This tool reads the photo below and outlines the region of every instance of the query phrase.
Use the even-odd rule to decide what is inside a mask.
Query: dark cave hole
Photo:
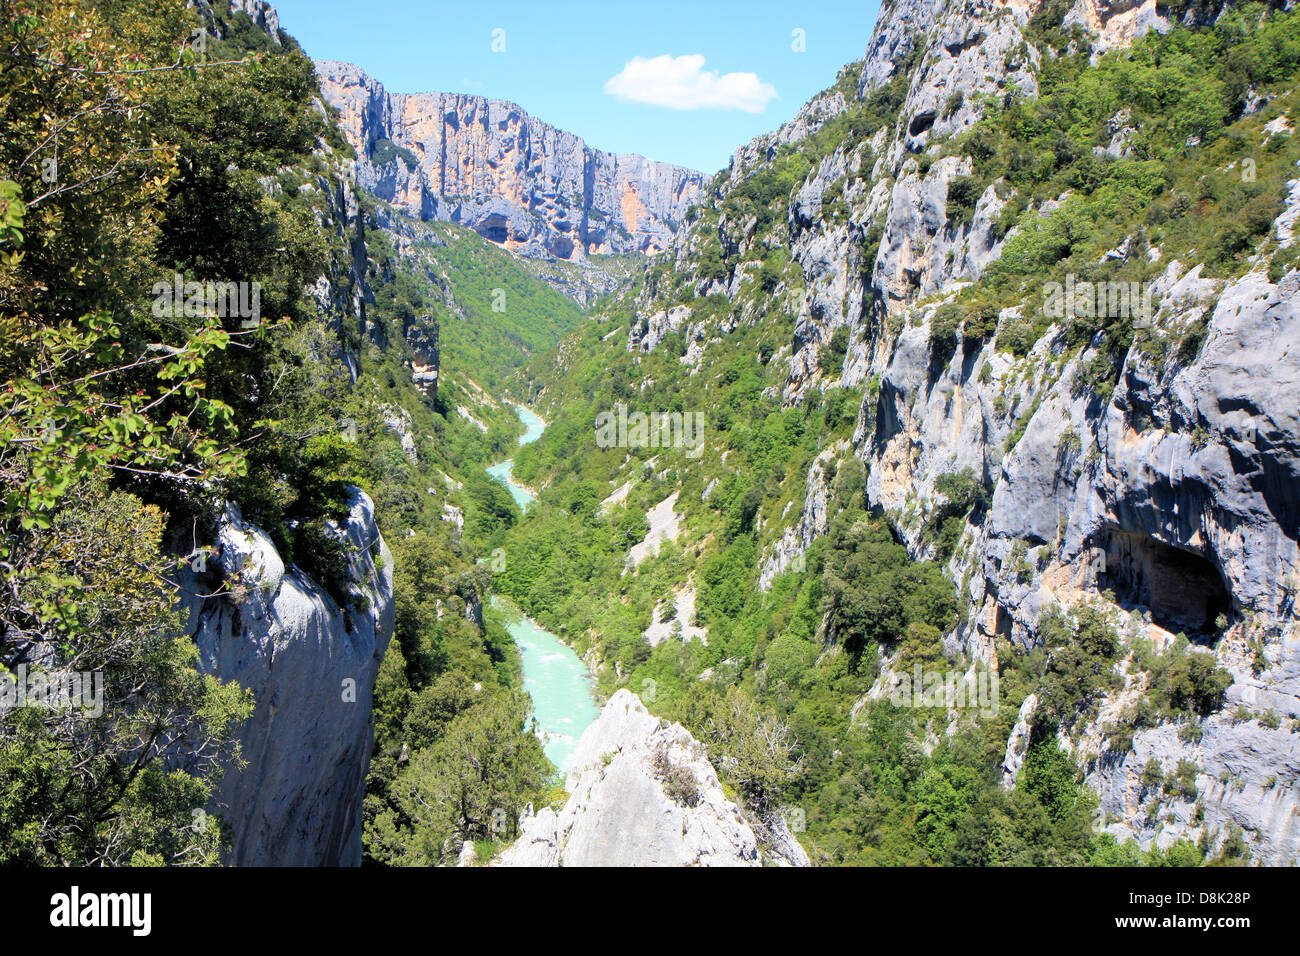
[[[913,137],[918,136],[927,131],[932,127],[936,119],[936,113],[930,109],[917,114],[912,120],[909,126],[909,132]]]
[[[497,214],[491,214],[475,226],[475,230],[483,237],[495,243],[505,243],[508,238],[507,220],[504,216]]]
[[[1232,597],[1218,569],[1212,561],[1194,552],[1171,546],[1143,534],[1118,530],[1107,532],[1093,545],[1105,555],[1104,568],[1098,566],[1098,588],[1111,590],[1125,608],[1146,607],[1154,622],[1167,630],[1186,633],[1189,638],[1212,639],[1217,633],[1216,620],[1221,616],[1231,616],[1233,606]]]

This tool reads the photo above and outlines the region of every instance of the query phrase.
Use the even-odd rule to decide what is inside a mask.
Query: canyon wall
[[[644,352],[680,329],[691,346],[684,363],[740,325],[760,323],[773,308],[795,315],[794,338],[777,356],[788,368],[782,403],[797,406],[813,388],[860,387],[865,392],[851,451],[868,466],[868,501],[918,559],[935,556],[926,518],[944,501],[935,480],[968,469],[991,493],[987,515],[967,526],[948,567],[968,613],[949,646],[996,667],[996,642],[1036,647],[1040,612],[1052,605],[1098,604],[1126,637],[1166,649],[1184,632],[1233,677],[1226,704],[1189,735],[1176,721],[1135,730],[1130,748],[1112,746],[1103,727],[1145,694],[1147,677],[1126,657],[1116,669],[1123,684],[1084,731],[1062,738],[1099,794],[1104,826],[1149,846],[1205,837],[1212,848],[1240,829],[1261,863],[1295,863],[1300,856],[1300,642],[1294,600],[1300,566],[1300,416],[1300,332],[1295,309],[1300,277],[1293,266],[1272,275],[1265,255],[1238,279],[1204,279],[1202,266],[1126,240],[1106,255],[1120,263],[1140,254],[1157,264],[1154,326],[1173,341],[1203,326],[1204,344],[1195,355],[1128,350],[1113,394],[1099,396],[1075,386],[1097,348],[1070,349],[1063,327],[1051,327],[1023,357],[991,341],[971,338],[937,360],[930,329],[940,306],[982,276],[1016,231],[996,228],[1012,190],[989,184],[965,219],[950,218],[950,186],[971,172],[970,156],[941,154],[941,142],[978,122],[990,98],[1037,91],[1040,54],[1023,33],[1044,4],[1029,0],[894,0],[885,4],[863,60],[782,128],[737,150],[726,180],[707,201],[723,211],[715,231],[685,231],[668,254],[689,271],[715,243],[740,266],[696,283],[696,296],[723,294],[737,306],[720,318],[642,295],[627,348]],[[897,121],[829,151],[790,195],[788,218],[765,234],[754,218],[728,218],[728,193],[772,166],[782,148],[800,147],[860,98],[902,78],[906,87]],[[824,530],[827,450],[809,470],[803,503],[763,555],[760,579],[765,587]],[[1153,2],[1104,4],[1078,0],[1063,21],[1090,29],[1098,50],[1118,47],[1171,24]],[[745,292],[772,241],[787,243],[803,277],[756,300]],[[1151,759],[1169,774],[1184,761],[1196,766],[1196,795],[1151,794],[1140,779]],[[1291,247],[1300,201],[1300,173],[1271,232],[1280,251]],[[841,326],[849,331],[844,359],[829,371],[821,365],[833,334]],[[1124,154],[1123,112],[1113,118],[1112,158]],[[1048,216],[1064,197],[1033,207]],[[1004,325],[1021,317],[1010,309],[997,318]]]
[[[664,249],[677,230],[688,206],[697,200],[704,181],[699,172],[633,155],[618,155],[593,149],[580,137],[545,124],[512,103],[471,95],[435,92],[406,95],[388,93],[380,83],[351,64],[318,60],[316,65],[326,99],[339,111],[341,127],[358,155],[357,182],[381,198],[416,218],[460,223],[508,249],[529,257],[580,260],[593,254],[638,252],[655,253]]]

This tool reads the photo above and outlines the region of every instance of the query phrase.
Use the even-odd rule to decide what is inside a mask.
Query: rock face
[[[255,27],[263,32],[277,45],[283,43],[277,11],[265,0],[230,0],[228,15],[216,12],[209,0],[188,0],[188,5],[196,8],[205,21],[209,33],[215,36],[224,38],[229,32],[229,20],[241,14],[247,17]]]
[[[977,278],[1001,250],[990,227],[1002,206],[993,186],[980,198],[970,222],[954,229],[942,207],[957,159],[937,160],[923,177],[904,159],[895,181],[870,286],[885,313],[899,316],[902,331],[865,347],[868,374],[879,376],[879,400],[861,423],[855,441],[869,468],[868,495],[918,557],[926,554],[920,531],[937,476],[968,469],[992,488],[992,507],[952,566],[956,579],[969,575],[970,625],[962,640],[968,653],[989,660],[997,637],[1032,646],[1039,612],[1050,605],[1117,598],[1112,612],[1139,611],[1132,626],[1140,638],[1207,630],[1221,613],[1230,621],[1213,650],[1218,664],[1234,675],[1225,709],[1202,722],[1199,743],[1183,742],[1172,723],[1137,732],[1127,755],[1107,750],[1097,723],[1078,742],[1062,741],[1084,767],[1114,833],[1164,847],[1181,838],[1218,840],[1240,826],[1262,863],[1293,863],[1300,858],[1300,740],[1293,731],[1300,704],[1295,675],[1300,659],[1292,601],[1298,530],[1294,490],[1300,458],[1300,350],[1293,302],[1300,282],[1294,271],[1275,284],[1260,270],[1232,283],[1203,281],[1199,268],[1173,262],[1153,284],[1157,325],[1177,335],[1197,321],[1209,320],[1205,346],[1192,362],[1131,351],[1110,401],[1075,397],[1074,381],[1090,350],[1064,362],[1064,336],[1052,329],[1019,364],[990,346],[960,347],[942,368],[932,368],[928,329],[934,306],[913,307],[916,301]],[[1121,44],[1150,28],[1165,28],[1151,4],[1081,2],[1067,18],[1097,31],[1102,46]],[[1171,774],[1182,760],[1197,765],[1198,797],[1189,799],[1145,793],[1139,779],[1153,757]],[[1006,783],[1012,785],[1023,754],[1031,696],[1006,750]],[[1292,719],[1292,732],[1233,717],[1238,708]],[[1270,666],[1258,672],[1247,644],[1260,640]],[[1023,437],[1007,452],[1004,445],[1021,417],[1028,418]],[[1139,676],[1130,674],[1123,695],[1141,695]],[[914,83],[907,103],[921,102],[916,86],[931,82],[922,75]],[[1005,388],[1007,372],[1020,384]]]
[[[392,558],[375,524],[373,501],[355,489],[349,519],[332,532],[348,546],[348,572],[341,586],[350,599],[345,607],[297,568],[286,567],[267,534],[243,520],[237,507],[230,505],[219,522],[218,553],[205,571],[187,571],[184,585],[191,594],[210,594],[224,581],[226,592],[207,599],[191,597],[190,628],[200,653],[200,669],[253,691],[257,707],[239,735],[245,767],[222,776],[209,809],[229,822],[235,835],[229,862],[235,865],[359,865],[361,858],[361,803],[373,745],[371,703],[375,674],[393,630]]]
[[[566,786],[571,795],[559,814],[547,807],[521,818],[521,836],[498,860],[504,866],[755,866],[767,863],[808,866],[807,856],[782,822],[770,827],[780,839],[767,838],[762,850],[754,829],[725,795],[701,744],[683,727],[650,715],[636,695],[622,688],[606,704],[599,719],[583,735],[574,751]]]
[[[1031,693],[1022,704],[1015,724],[1009,736],[1002,767],[1003,773],[1003,788],[1013,789],[1020,769],[1023,764],[1031,739],[1032,731],[1031,721],[1037,708],[1037,696]]]
[[[959,342],[946,356],[932,351],[930,326],[945,299],[982,276],[1017,230],[997,227],[1013,191],[1001,180],[986,186],[963,218],[950,213],[953,184],[971,173],[968,156],[940,154],[939,143],[977,122],[987,99],[1013,88],[1036,92],[1039,53],[1022,34],[1042,0],[893,0],[884,4],[864,58],[781,129],[742,148],[704,206],[718,212],[707,230],[686,230],[668,254],[697,279],[695,295],[725,294],[737,305],[724,316],[643,293],[627,339],[629,351],[650,351],[672,333],[685,332],[691,358],[738,327],[763,323],[776,308],[795,316],[792,341],[771,359],[788,368],[782,404],[799,405],[812,388],[867,386],[850,452],[867,464],[867,498],[917,559],[934,556],[924,526],[941,498],[935,480],[968,469],[990,494],[988,511],[966,526],[948,568],[969,612],[966,625],[946,638],[971,658],[991,662],[998,639],[1025,649],[1038,643],[1038,614],[1052,605],[1101,604],[1125,632],[1163,646],[1184,630],[1234,678],[1223,709],[1199,722],[1197,741],[1170,722],[1136,732],[1129,752],[1110,750],[1099,721],[1074,740],[1063,739],[1099,793],[1109,829],[1148,846],[1204,837],[1213,850],[1239,827],[1257,861],[1300,862],[1300,627],[1294,598],[1300,586],[1300,326],[1296,312],[1300,275],[1292,266],[1271,272],[1264,257],[1234,281],[1204,279],[1196,262],[1162,262],[1159,248],[1141,253],[1164,268],[1151,286],[1155,327],[1172,343],[1204,327],[1204,343],[1197,354],[1148,356],[1135,346],[1126,356],[1113,394],[1098,396],[1075,385],[1093,350],[1074,350],[1054,326],[1021,358],[986,341]],[[767,227],[726,215],[728,194],[847,109],[853,85],[860,96],[902,82],[898,120],[838,143],[790,192],[787,220]],[[836,448],[811,465],[803,498],[773,530],[759,567],[762,587],[791,566],[826,525],[825,465],[843,453]],[[1064,21],[1092,31],[1098,48],[1118,46],[1167,23],[1150,0],[1075,0]],[[743,295],[756,263],[774,246],[788,247],[799,274],[763,298]],[[1197,767],[1195,799],[1142,791],[1141,772],[1152,758],[1170,775],[1185,761]],[[1271,234],[1282,249],[1294,243],[1300,199],[1300,172]],[[1033,703],[1024,704],[1003,763],[1009,787],[1023,758]],[[1110,721],[1146,691],[1142,676],[1120,665],[1125,686],[1101,708]],[[821,362],[835,330],[849,330],[843,362],[828,370]],[[1123,154],[1129,114],[1121,110],[1110,119],[1111,155]],[[703,255],[720,246],[726,274],[696,272]],[[1061,200],[1039,198],[1030,207],[1048,216]],[[1119,261],[1131,255],[1132,237],[1106,255]],[[996,316],[1002,325],[1022,319],[1016,307]]]
[[[970,576],[971,625],[962,640],[971,654],[988,659],[999,635],[1026,647],[1035,643],[1037,615],[1048,605],[1117,597],[1116,613],[1138,609],[1137,637],[1208,630],[1220,614],[1230,623],[1213,648],[1217,662],[1234,676],[1226,708],[1202,722],[1200,743],[1182,742],[1173,724],[1139,731],[1127,755],[1108,751],[1096,726],[1071,747],[1097,791],[1113,832],[1164,847],[1177,839],[1222,838],[1234,827],[1242,828],[1261,862],[1294,863],[1300,856],[1300,740],[1293,731],[1300,704],[1294,677],[1298,658],[1293,598],[1299,528],[1293,491],[1300,462],[1300,351],[1293,304],[1300,281],[1293,271],[1275,284],[1260,269],[1232,283],[1201,280],[1199,267],[1172,262],[1152,286],[1157,325],[1175,334],[1208,319],[1205,346],[1191,362],[1130,351],[1114,395],[1106,403],[1075,396],[1074,380],[1090,351],[1063,362],[1064,337],[1051,329],[1019,365],[990,346],[959,348],[943,368],[932,368],[928,329],[934,308],[913,303],[977,278],[1001,250],[990,226],[1002,207],[994,185],[980,197],[970,222],[955,228],[942,209],[957,158],[935,161],[923,177],[904,158],[898,170],[868,291],[904,328],[865,346],[866,374],[879,375],[879,397],[854,438],[869,467],[868,496],[918,556],[926,555],[920,531],[937,476],[968,469],[992,488],[992,508],[954,563],[954,577]],[[1090,27],[1104,48],[1165,25],[1151,4],[1080,2],[1066,19]],[[1142,792],[1141,771],[1153,757],[1171,774],[1182,760],[1197,765],[1198,797],[1192,801]],[[922,88],[933,82],[924,70],[913,81],[905,109],[909,125],[897,156],[906,156]],[[1007,746],[1006,777],[1013,783],[1027,730],[1022,719]],[[1239,708],[1292,720],[1291,733],[1232,716]],[[889,72],[869,54],[863,76],[881,83]],[[1269,667],[1259,670],[1246,646],[1261,641]],[[1022,415],[1029,421],[1010,452],[1003,447]],[[931,35],[929,50],[942,62],[953,51]],[[1276,229],[1284,243],[1293,201]],[[1140,693],[1137,675],[1126,675],[1127,694]],[[1012,371],[1021,384],[1007,390],[1003,375]],[[879,42],[897,32],[882,19]],[[1012,560],[1013,550],[1029,546],[1025,561]],[[963,6],[948,3],[940,22]],[[820,328],[807,341],[824,341]]]
[[[1296,570],[1300,566],[1297,485],[1300,475],[1300,337],[1295,304],[1300,278],[1294,270],[1275,285],[1259,272],[1223,287],[1211,316],[1206,344],[1196,362],[1170,373],[1132,356],[1114,399],[1099,420],[1088,420],[1089,433],[1102,450],[1102,467],[1089,470],[1070,504],[1069,533],[1106,556],[1094,587],[1112,590],[1128,603],[1147,606],[1154,621],[1171,630],[1209,628],[1220,614],[1231,622],[1214,649],[1219,663],[1234,674],[1225,709],[1202,722],[1203,738],[1195,744],[1181,741],[1174,726],[1166,725],[1136,735],[1132,752],[1119,764],[1102,753],[1090,778],[1102,793],[1102,808],[1163,846],[1183,835],[1194,839],[1201,830],[1239,826],[1258,843],[1260,862],[1276,865],[1300,861],[1300,652],[1294,605]],[[1135,788],[1146,762],[1154,757],[1172,773],[1181,759],[1196,763],[1203,821],[1194,820],[1193,800],[1172,807],[1179,825],[1147,824]],[[1272,711],[1284,728],[1237,716],[1239,709],[1260,716]],[[1209,437],[1199,448],[1185,422]]]
[[[316,62],[324,96],[341,113],[341,127],[359,157],[357,174],[360,184],[416,218],[450,221],[470,227],[486,238],[525,256],[569,260],[600,253],[659,252],[667,245],[704,184],[702,173],[633,155],[617,155],[592,149],[579,137],[547,125],[510,102],[445,92],[394,96],[356,66],[332,61]]]
[[[1158,12],[1159,8],[1153,0],[1078,0],[1065,19],[1066,24],[1080,24],[1096,35],[1100,49],[1130,44],[1134,39],[1152,29],[1168,30],[1169,22]]]

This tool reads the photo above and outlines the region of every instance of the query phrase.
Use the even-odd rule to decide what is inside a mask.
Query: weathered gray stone
[[[752,826],[725,795],[701,744],[678,724],[671,724],[649,713],[635,694],[620,688],[606,704],[599,718],[582,736],[573,755],[566,784],[570,797],[559,814],[548,807],[520,819],[521,837],[498,858],[506,866],[758,866],[765,860]],[[808,865],[808,858],[779,819],[765,827],[778,833],[766,858],[769,863]]]
[[[1002,786],[1007,789],[1014,789],[1019,770],[1023,764],[1030,742],[1033,717],[1036,711],[1038,701],[1036,694],[1030,694],[1021,705],[1016,722],[1009,737],[1002,765],[1003,775]]]
[[[213,561],[227,590],[211,598],[200,598],[213,578],[187,570],[182,582],[190,593],[191,632],[200,651],[199,669],[252,690],[256,711],[238,734],[245,766],[220,778],[210,809],[231,823],[234,841],[229,861],[236,865],[358,865],[361,858],[361,801],[373,743],[371,700],[375,675],[393,629],[392,559],[375,523],[373,502],[355,488],[349,519],[332,531],[348,548],[348,572],[341,584],[352,598],[344,609],[318,584],[292,565],[287,569],[267,534],[243,520],[237,507],[229,505],[219,524],[219,553]]]

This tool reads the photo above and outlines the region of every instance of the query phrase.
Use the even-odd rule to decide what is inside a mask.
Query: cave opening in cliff
[[[1204,639],[1212,638],[1217,631],[1216,619],[1232,614],[1232,597],[1221,573],[1212,561],[1197,553],[1169,545],[1145,534],[1115,530],[1106,533],[1099,545],[1104,558],[1098,565],[1098,587],[1112,591],[1124,607],[1149,609],[1153,621],[1165,629]]]
[[[909,132],[912,137],[918,136],[932,128],[937,116],[936,112],[932,110],[926,110],[916,114],[909,125]]]
[[[508,223],[505,217],[499,214],[491,214],[481,221],[476,227],[476,231],[486,239],[495,243],[502,244],[508,240]]]

